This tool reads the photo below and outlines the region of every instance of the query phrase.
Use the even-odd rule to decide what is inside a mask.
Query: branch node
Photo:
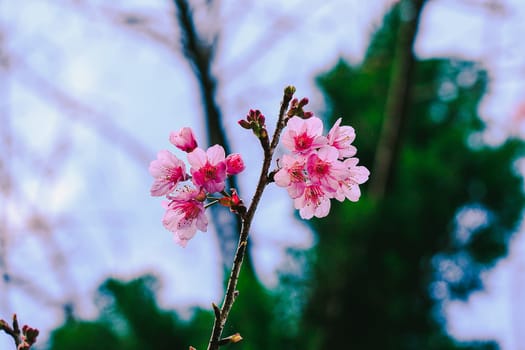
[[[219,346],[227,345],[228,344],[240,342],[242,340],[243,340],[242,336],[238,333],[236,333],[232,335],[231,336],[220,339],[218,343]]]
[[[218,320],[220,320],[221,316],[221,312],[218,306],[214,303],[212,303],[212,307],[214,311],[215,317]]]

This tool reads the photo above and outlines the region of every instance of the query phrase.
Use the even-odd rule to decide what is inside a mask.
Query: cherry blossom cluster
[[[330,208],[331,199],[357,201],[361,194],[359,185],[367,181],[370,173],[364,166],[358,166],[358,159],[354,157],[356,153],[356,149],[352,144],[355,138],[355,130],[349,126],[341,126],[341,117],[337,120],[326,136],[323,135],[323,125],[322,120],[314,116],[305,119],[295,116],[289,119],[280,142],[292,153],[284,155],[278,162],[278,171],[274,174],[274,179],[277,185],[286,188],[290,196],[294,201],[295,208],[299,210],[300,216],[305,219],[310,219],[314,216],[320,218],[328,215]]]
[[[323,122],[310,111],[305,110],[308,98],[294,99],[295,87],[291,85],[284,88],[276,125],[271,138],[266,125],[266,117],[258,110],[251,110],[238,123],[243,129],[250,130],[259,141],[263,152],[263,159],[259,176],[252,199],[248,206],[244,206],[235,189],[231,189],[229,193],[225,191],[227,177],[243,172],[245,165],[239,153],[226,156],[223,146],[215,145],[205,150],[199,148],[193,132],[189,127],[170,134],[169,140],[178,149],[186,152],[190,170],[188,174],[185,163],[167,150],[159,151],[156,160],[151,162],[149,170],[154,179],[151,189],[152,196],[166,196],[163,206],[166,210],[162,220],[163,225],[174,233],[175,241],[184,247],[197,231],[206,231],[209,224],[204,209],[216,203],[230,208],[232,212],[238,215],[241,223],[237,248],[222,305],[212,304],[215,317],[208,345],[208,350],[219,350],[220,346],[241,341],[242,337],[237,333],[221,339],[222,333],[233,305],[238,294],[237,285],[244,257],[246,253],[251,224],[266,186],[273,182],[287,190],[302,218],[325,217],[330,212],[331,199],[357,201],[361,195],[359,185],[367,181],[370,173],[364,166],[358,166],[358,159],[354,157],[357,151],[352,144],[355,138],[355,130],[349,126],[341,126],[341,119],[337,120],[327,135],[323,135]],[[270,170],[280,143],[291,152],[277,160],[277,169]]]
[[[157,159],[150,163],[149,170],[154,179],[150,192],[152,196],[166,196],[167,201],[163,201],[163,206],[166,210],[162,220],[164,227],[174,233],[174,238],[177,243],[184,247],[190,239],[194,237],[197,230],[207,232],[208,220],[205,214],[205,210],[208,205],[219,203],[233,209],[243,204],[233,189],[229,195],[225,190],[227,177],[238,174],[243,171],[245,167],[242,157],[236,153],[226,156],[224,148],[219,145],[210,146],[206,151],[198,147],[197,141],[191,128],[186,127],[176,132],[171,132],[169,138],[170,142],[179,149],[187,153],[187,160],[190,166],[189,175],[186,170],[186,163],[166,149],[158,152]],[[215,198],[210,196],[219,192],[223,197]]]

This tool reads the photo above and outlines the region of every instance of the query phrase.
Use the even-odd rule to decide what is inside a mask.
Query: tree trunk
[[[415,63],[415,56],[413,52],[413,48],[423,7],[426,0],[401,0],[400,8],[401,23],[398,34],[388,94],[386,101],[383,126],[377,148],[373,170],[371,173],[370,194],[377,199],[383,198],[391,184],[395,173],[395,166],[398,159],[402,144],[402,134],[408,119],[410,98],[412,94],[412,79]]]

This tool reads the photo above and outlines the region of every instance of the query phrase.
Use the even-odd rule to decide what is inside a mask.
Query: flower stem
[[[250,205],[245,215],[240,218],[242,222],[240,235],[236,252],[223,303],[220,310],[214,305],[215,318],[210,340],[208,346],[208,350],[215,350],[219,349],[221,335],[236,297],[237,296],[236,287],[238,279],[247,247],[247,241],[252,221],[256,210],[266,186],[269,182],[269,170],[272,160],[274,151],[278,144],[281,133],[286,124],[285,115],[287,109],[295,91],[294,87],[290,86],[285,89],[283,98],[275,131],[269,148],[264,148],[264,158],[258,183]]]
[[[13,326],[11,327],[7,322],[2,319],[1,321],[0,319],[0,330],[2,330],[12,337],[13,341],[14,339],[15,346],[18,350],[18,347],[21,342],[21,334],[16,314],[14,314],[13,317]]]

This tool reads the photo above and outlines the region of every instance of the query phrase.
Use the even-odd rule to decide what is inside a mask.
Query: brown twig
[[[215,318],[212,332],[208,346],[208,350],[217,350],[222,344],[220,340],[221,335],[238,292],[236,291],[236,287],[242,264],[246,251],[247,245],[247,241],[252,221],[256,210],[266,186],[269,182],[269,169],[271,165],[273,154],[278,143],[282,131],[286,124],[286,111],[296,89],[290,86],[286,88],[284,94],[275,131],[269,148],[265,150],[264,159],[258,183],[250,205],[245,215],[241,217],[242,225],[237,248],[223,303],[220,310],[214,305],[215,314]]]
[[[12,337],[15,343],[16,347],[21,343],[20,331],[17,320],[16,314],[14,314],[13,317],[13,324],[12,328],[4,319],[0,320],[0,329]]]
[[[26,325],[25,325],[20,329],[16,313],[13,316],[12,327],[5,320],[1,319],[0,322],[0,330],[2,330],[12,337],[14,341],[17,350],[29,350],[36,341],[39,331]]]

